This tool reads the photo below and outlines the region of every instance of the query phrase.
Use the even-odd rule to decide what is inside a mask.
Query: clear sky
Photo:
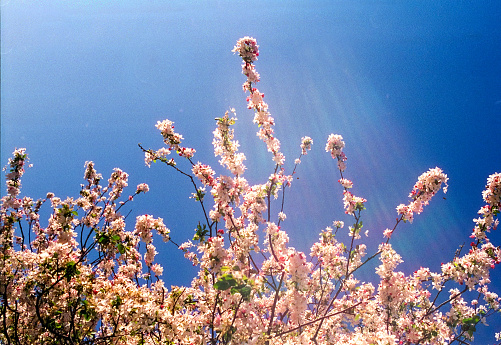
[[[468,244],[474,218],[482,203],[481,194],[488,175],[501,170],[501,24],[501,1],[473,1],[219,1],[31,1],[1,0],[1,166],[16,147],[26,147],[33,165],[23,180],[23,193],[38,199],[50,191],[61,197],[78,196],[85,161],[92,160],[106,179],[116,166],[130,173],[130,193],[139,182],[148,183],[152,191],[135,199],[127,225],[133,227],[135,216],[146,213],[163,218],[176,243],[193,237],[193,230],[203,214],[189,196],[192,191],[187,180],[164,165],[145,166],[137,143],[156,149],[162,147],[162,138],[153,125],[166,118],[172,120],[188,145],[197,149],[195,159],[212,165],[220,174],[224,172],[213,155],[211,141],[216,118],[233,106],[239,118],[234,132],[247,158],[245,177],[252,183],[263,183],[273,168],[271,157],[257,137],[241,86],[246,79],[241,73],[239,57],[230,52],[238,38],[249,35],[257,39],[261,53],[255,67],[262,77],[258,86],[276,120],[276,136],[281,140],[288,170],[299,153],[300,138],[306,134],[314,139],[313,151],[303,158],[291,190],[287,190],[285,228],[289,231],[292,245],[307,252],[321,230],[336,220],[349,221],[342,209],[342,195],[334,162],[324,149],[328,134],[339,133],[345,138],[348,166],[345,177],[354,181],[354,194],[368,198],[363,227],[369,229],[369,249],[382,242],[382,231],[395,223],[397,204],[409,202],[407,196],[420,173],[439,165],[450,177],[446,200],[439,194],[413,223],[400,226],[391,241],[406,262],[398,267],[408,273],[424,265],[438,271],[441,262],[451,260],[458,245]],[[194,272],[173,245],[159,246],[166,284],[188,284]],[[476,343],[493,342],[492,333],[501,329],[499,320],[483,330]],[[495,290],[501,294],[501,273],[494,270]],[[493,233],[490,238],[499,246],[501,234]],[[374,275],[364,271],[362,279],[370,280]]]

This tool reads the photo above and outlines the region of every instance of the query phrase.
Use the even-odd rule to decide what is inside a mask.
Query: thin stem
[[[285,276],[285,272],[282,272],[281,278],[277,289],[275,291],[274,303],[273,303],[271,312],[270,317],[267,334],[269,336],[271,333],[273,322],[275,316],[275,312],[277,304],[279,298],[279,294],[283,280]],[[269,342],[266,343],[269,344]]]

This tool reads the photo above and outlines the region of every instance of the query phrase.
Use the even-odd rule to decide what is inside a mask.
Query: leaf
[[[80,302],[83,304],[84,308],[79,311],[79,315],[85,319],[87,321],[89,321],[91,318],[93,314],[93,310],[88,308],[88,304],[89,304],[87,300],[84,300]]]
[[[64,275],[68,282],[69,281],[70,281],[72,277],[73,277],[78,274],[80,274],[80,272],[77,268],[77,266],[75,262],[73,261],[66,263],[65,271]]]
[[[117,246],[117,248],[120,253],[120,254],[124,254],[126,250],[125,246],[123,244],[119,243]]]
[[[233,286],[231,289],[231,294],[240,293],[240,294],[245,301],[249,301],[250,299],[251,294],[252,290],[252,287],[246,284],[242,284],[234,288]]]
[[[111,306],[117,308],[122,304],[122,300],[120,296],[118,295],[117,294],[116,299],[111,302]]]
[[[192,305],[197,303],[195,302],[197,301],[193,300],[193,294],[192,296],[191,294],[187,296],[183,302],[185,304]]]
[[[215,289],[223,291],[229,289],[229,288],[237,285],[237,281],[235,280],[231,274],[226,274],[222,276],[221,276],[219,280],[213,285]]]
[[[105,234],[97,234],[96,237],[98,243],[105,245],[109,242],[109,237]]]
[[[195,236],[194,234],[193,240],[195,241],[199,240],[201,242],[205,242],[205,235],[206,237],[209,233],[209,231],[207,229],[205,224],[201,225],[200,222],[199,222],[195,231],[196,231]]]
[[[228,289],[232,286],[226,281],[222,280],[218,280],[214,285],[214,287],[215,289],[223,291]]]

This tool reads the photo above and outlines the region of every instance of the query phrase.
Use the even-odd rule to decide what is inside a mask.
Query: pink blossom
[[[326,152],[330,152],[333,159],[338,159],[338,168],[342,171],[346,170],[346,166],[345,162],[347,159],[346,155],[342,151],[345,146],[345,143],[342,139],[344,138],[340,135],[330,134],[328,138],[327,143],[325,148]]]
[[[342,221],[334,221],[333,224],[334,227],[339,228],[343,228],[344,226],[344,222]]]
[[[267,105],[263,102],[264,94],[259,92],[260,91],[254,88],[252,91],[251,95],[247,98],[248,104],[248,108],[251,109],[255,108],[257,110],[265,110],[267,109]]]
[[[149,186],[147,185],[148,184],[142,183],[138,185],[136,191],[137,189],[137,193],[143,192],[144,193],[148,192],[149,190]]]
[[[213,186],[214,182],[214,177],[215,173],[210,166],[203,164],[199,162],[193,166],[192,169],[193,174],[200,179],[201,182],[205,185]]]
[[[393,232],[394,231],[390,229],[386,229],[385,231],[384,229],[383,236],[387,238],[391,238],[391,236]]]
[[[343,194],[343,199],[345,211],[346,214],[353,215],[355,211],[360,211],[364,209],[365,207],[364,205],[367,200],[363,198],[355,196],[351,193],[349,191],[345,190]]]
[[[447,183],[448,179],[446,174],[443,173],[441,169],[437,167],[438,168],[431,169],[419,176],[418,180],[409,196],[413,200],[408,205],[400,204],[397,208],[398,214],[402,215],[402,220],[412,223],[414,215],[414,213],[420,214],[423,210],[423,206],[428,205],[432,197],[442,188],[445,194],[447,191]],[[442,182],[446,186],[442,187]]]
[[[284,212],[280,212],[278,215],[279,220],[281,221],[285,221],[286,217],[286,214]]]
[[[155,275],[156,276],[161,276],[163,273],[163,268],[160,264],[156,263],[151,266],[151,270]]]
[[[232,51],[239,54],[245,61],[251,62],[256,61],[259,54],[258,48],[259,48],[255,39],[251,37],[246,36],[246,37],[239,39],[237,43]]]
[[[301,138],[301,144],[300,146],[302,150],[302,155],[306,155],[308,150],[311,150],[311,146],[313,143],[313,139],[307,136],[305,136]]]
[[[254,65],[253,65],[249,63],[245,63],[243,64],[242,65],[242,73],[247,76],[248,79],[246,80],[250,83],[255,83],[259,82],[260,78],[259,74],[255,69]]]
[[[228,169],[235,175],[243,175],[245,168],[243,161],[246,159],[244,153],[237,153],[239,145],[238,141],[233,140],[234,136],[234,130],[229,128],[236,122],[236,117],[229,117],[229,113],[228,110],[222,118],[216,118],[217,122],[217,127],[213,133],[214,137],[213,141],[214,149],[214,155],[222,157],[219,161],[220,164]],[[235,112],[234,109],[230,109],[234,116]]]
[[[349,189],[347,188],[352,188],[353,186],[353,182],[347,179],[343,178],[341,179],[338,180],[338,181],[343,187]]]

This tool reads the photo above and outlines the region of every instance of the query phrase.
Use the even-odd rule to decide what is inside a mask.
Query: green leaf
[[[185,304],[190,304],[192,305],[197,303],[195,302],[197,301],[193,300],[193,294],[192,296],[191,294],[187,296],[183,302]]]
[[[241,285],[234,287],[231,288],[231,294],[240,293],[240,294],[245,301],[249,301],[250,300],[250,296],[252,291],[252,287],[246,284],[241,284]]]
[[[82,303],[84,308],[79,311],[79,315],[85,319],[87,321],[89,321],[90,320],[92,316],[94,311],[88,307],[89,304],[87,300],[84,300],[80,302]]]
[[[80,274],[80,272],[77,268],[77,266],[75,262],[71,261],[66,264],[64,276],[67,280],[68,281],[70,281],[72,277],[73,277],[78,274]]]
[[[219,280],[213,285],[215,289],[223,291],[229,289],[229,288],[237,285],[237,282],[231,274],[226,274],[222,276],[221,276]]]
[[[120,296],[118,294],[115,299],[111,303],[112,307],[118,308],[122,303],[122,300]]]
[[[96,237],[98,243],[105,245],[109,243],[109,237],[105,234],[97,234]]]
[[[222,280],[218,280],[214,285],[214,287],[215,289],[223,291],[229,289],[231,286],[229,282]]]
[[[126,250],[125,246],[123,244],[119,243],[117,246],[117,248],[120,254],[124,254]]]
[[[209,229],[208,231],[205,224],[201,225],[200,222],[199,222],[196,229],[195,230],[196,232],[193,238],[194,242],[195,241],[205,242],[205,235],[206,237],[209,233]]]

